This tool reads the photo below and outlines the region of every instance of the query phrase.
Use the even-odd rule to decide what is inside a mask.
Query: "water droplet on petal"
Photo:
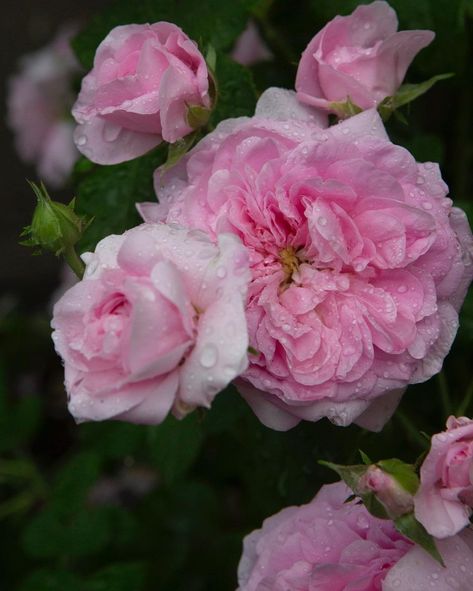
[[[217,268],[217,276],[221,279],[225,278],[227,274],[227,271],[225,267],[221,266]]]
[[[77,138],[76,143],[79,146],[84,146],[87,142],[87,137],[82,135]]]
[[[200,356],[200,361],[201,365],[205,368],[210,368],[215,366],[217,362],[218,356],[218,351],[216,346],[212,344],[207,344],[203,349]]]

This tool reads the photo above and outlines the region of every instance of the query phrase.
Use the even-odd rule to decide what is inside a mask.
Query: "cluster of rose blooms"
[[[415,54],[434,39],[430,31],[397,31],[397,16],[386,2],[377,1],[330,22],[311,40],[299,63],[294,90],[270,88],[260,96],[254,116],[224,120],[173,166],[162,166],[153,177],[158,202],[137,204],[144,223],[120,235],[107,236],[92,253],[82,254],[86,274],[54,306],[53,340],[64,362],[70,411],[78,421],[116,419],[157,425],[171,412],[180,419],[197,407],[209,408],[215,396],[232,381],[264,425],[287,431],[302,420],[316,421],[325,416],[337,425],[356,424],[379,431],[392,414],[408,384],[423,382],[439,371],[458,329],[458,313],[473,275],[473,238],[464,212],[452,206],[437,163],[418,163],[407,150],[391,143],[376,108],[388,97],[395,95]],[[410,496],[376,466],[363,481],[387,507],[402,495],[403,512],[412,511],[438,543],[444,567],[399,532],[390,519],[375,518],[357,501],[345,502],[351,491],[342,483],[325,486],[309,505],[285,509],[246,538],[239,573],[240,591],[338,591],[470,589],[473,572],[473,534],[467,527],[473,501],[473,421],[450,417],[447,432],[433,437],[432,449],[422,466],[420,488]],[[97,49],[93,70],[85,76],[72,112],[78,124],[73,134],[77,148],[94,163],[114,164],[140,157],[163,142],[174,143],[194,132],[196,115],[204,121],[214,106],[211,71],[196,44],[174,24],[163,22],[147,25],[125,25],[112,30]],[[359,113],[329,126],[329,113],[340,115],[345,104]]]

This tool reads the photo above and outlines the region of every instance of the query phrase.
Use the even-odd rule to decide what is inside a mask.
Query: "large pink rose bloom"
[[[127,25],[114,28],[99,46],[96,52],[93,69],[83,80],[80,94],[72,112],[79,125],[75,132],[75,141],[81,152],[91,160],[100,164],[114,164],[132,159],[145,153],[164,141],[173,143],[193,130],[186,118],[189,106],[210,107],[208,72],[205,60],[194,41],[190,40],[180,28],[164,21],[153,24]]]
[[[67,29],[60,32],[51,44],[39,51],[23,58],[19,71],[9,82],[7,102],[8,111],[7,120],[14,134],[15,145],[19,155],[26,162],[36,166],[39,177],[52,188],[59,188],[65,183],[79,155],[73,141],[74,123],[66,119],[74,99],[72,90],[74,77],[79,73],[79,67],[69,46],[69,41],[73,33],[73,29]]]
[[[145,224],[122,234],[109,236],[98,244],[95,253],[83,254],[87,269],[84,279],[71,288],[55,306],[52,324],[55,347],[65,363],[65,383],[69,398],[69,410],[78,421],[114,419],[153,424],[161,422],[171,410],[179,418],[198,406],[208,407],[216,394],[246,368],[248,340],[244,309],[249,274],[246,251],[236,236],[220,235],[216,245],[202,233],[167,226]]]
[[[421,467],[420,474],[421,480],[419,489],[414,499],[416,517],[431,535],[440,538],[452,536],[467,526],[473,507],[473,421],[465,417],[457,418],[451,416],[447,421],[447,430],[432,437],[431,448]]]
[[[289,92],[270,89],[261,98],[255,118],[228,120],[200,142],[176,168],[164,174],[156,172],[155,186],[161,204],[141,207],[145,219],[166,219],[216,234],[223,231],[237,234],[249,250],[252,274],[247,312],[251,346],[257,350],[238,387],[263,422],[276,429],[289,429],[302,419],[317,420],[326,415],[337,424],[347,425],[354,420],[369,428],[380,429],[394,409],[406,384],[424,381],[440,370],[458,327],[458,312],[473,274],[471,259],[473,240],[464,212],[453,207],[436,163],[418,164],[407,150],[390,143],[376,110],[367,111],[327,130],[311,119]]]
[[[342,482],[324,486],[309,504],[297,507],[290,507],[265,520],[261,529],[253,532],[244,539],[243,553],[238,570],[239,591],[430,591],[471,590],[471,578],[473,574],[473,535],[470,531],[438,545],[447,568],[444,568],[420,548],[415,546],[398,532],[391,521],[378,519],[370,515],[364,506],[355,502],[345,503],[351,492]]]
[[[385,97],[395,94],[404,79],[407,69],[417,53],[432,42],[435,33],[429,31],[415,30],[397,32],[398,22],[395,11],[385,1],[376,1],[371,4],[358,6],[352,14],[344,17],[338,16],[328,23],[312,40],[303,53],[299,65],[296,80],[296,88],[299,100],[313,106],[330,109],[330,102],[345,101],[349,99],[364,110],[378,105]]]

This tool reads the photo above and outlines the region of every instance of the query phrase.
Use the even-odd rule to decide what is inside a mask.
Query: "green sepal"
[[[426,531],[422,524],[416,520],[413,512],[410,512],[399,517],[393,520],[397,530],[406,537],[421,547],[443,566],[445,565],[441,556],[436,546],[434,538]]]
[[[401,107],[411,102],[424,94],[434,86],[439,81],[451,78],[455,74],[451,73],[447,73],[434,76],[428,80],[417,84],[403,84],[393,96],[386,97],[378,106],[378,110],[381,116],[384,121],[388,120],[393,113],[394,112]],[[397,115],[402,117],[402,115],[398,114]]]
[[[388,474],[392,476],[397,483],[406,491],[412,495],[416,493],[419,486],[419,478],[415,471],[414,465],[408,464],[396,458],[392,459],[382,460],[376,463],[376,465]]]
[[[360,113],[364,110],[354,103],[349,96],[348,96],[346,101],[338,101],[330,102],[329,105],[330,110],[337,115],[340,119],[345,119]]]

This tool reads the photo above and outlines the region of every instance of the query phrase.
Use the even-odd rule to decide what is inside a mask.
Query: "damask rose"
[[[342,482],[324,486],[309,504],[297,507],[289,507],[264,521],[262,528],[244,538],[243,553],[238,570],[239,591],[402,591],[451,591],[470,591],[473,573],[473,533],[469,532],[438,544],[445,565],[445,569],[424,551],[397,532],[391,521],[378,519],[370,515],[364,506],[353,501],[345,503],[351,492]]]
[[[375,465],[371,465],[363,476],[359,479],[357,491],[362,494],[373,493],[385,508],[387,515],[393,519],[410,512],[413,510],[413,497],[393,476]]]
[[[114,28],[99,46],[96,53],[92,71],[84,78],[78,99],[72,112],[79,125],[75,132],[75,140],[79,150],[91,160],[100,164],[114,164],[138,157],[164,141],[173,143],[191,132],[193,128],[188,119],[189,107],[210,108],[208,70],[205,61],[196,44],[176,25],[164,21],[152,24],[127,25]]]
[[[432,437],[431,448],[421,467],[420,473],[421,483],[415,498],[415,515],[430,534],[437,538],[443,538],[452,536],[467,526],[473,509],[473,421],[465,417],[456,418],[452,416],[447,420],[447,430]]]
[[[360,108],[367,109],[377,106],[385,97],[394,95],[400,86],[411,62],[419,51],[431,43],[434,38],[434,33],[430,31],[415,30],[397,32],[398,22],[395,11],[385,1],[376,1],[371,4],[358,6],[350,16],[337,16],[324,27],[311,41],[303,53],[299,65],[296,80],[296,89],[299,100],[312,106],[333,110],[330,102],[344,102],[349,99]]]
[[[14,134],[15,146],[20,156],[25,162],[35,165],[39,177],[52,188],[59,188],[64,185],[79,155],[73,141],[74,122],[66,120],[73,102],[73,83],[80,70],[69,45],[69,41],[74,32],[71,28],[61,31],[51,44],[40,50],[23,58],[19,71],[9,82],[7,102],[7,120]]]
[[[84,279],[71,288],[55,306],[52,324],[54,343],[65,364],[65,383],[69,398],[69,410],[78,421],[114,419],[153,424],[160,423],[171,410],[179,419],[197,406],[209,407],[215,395],[247,367],[248,339],[244,309],[248,280],[248,255],[236,236],[223,234],[218,236],[218,244],[213,243],[202,233],[159,224],[151,225],[144,224],[122,234],[109,236],[98,244],[95,252],[82,255],[87,267]]]
[[[471,259],[473,240],[464,212],[453,207],[436,163],[418,164],[407,150],[390,143],[376,110],[366,111],[326,130],[323,119],[312,119],[289,91],[269,90],[260,98],[255,117],[226,120],[207,136],[172,170],[156,172],[155,185],[160,205],[144,205],[141,210],[146,220],[164,220],[203,230],[214,236],[223,231],[237,234],[249,251],[252,276],[247,311],[251,346],[256,350],[238,387],[261,420],[267,425],[284,431],[304,419],[314,421],[326,416],[344,426],[355,420],[370,429],[380,429],[393,411],[404,388],[410,383],[423,382],[439,371],[458,327],[458,312],[473,274]]]

